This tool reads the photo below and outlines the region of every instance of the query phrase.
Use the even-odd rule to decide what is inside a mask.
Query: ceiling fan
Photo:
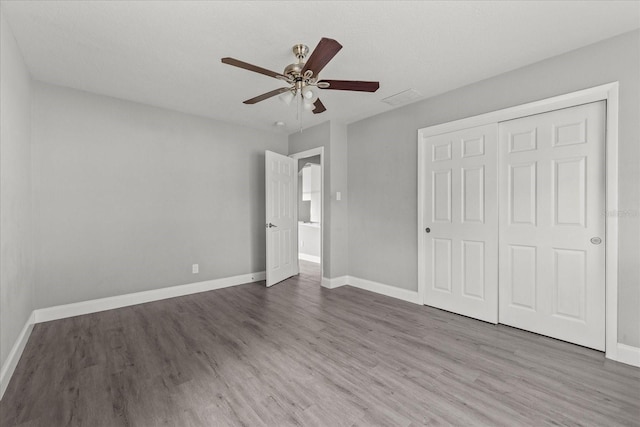
[[[287,65],[282,74],[229,57],[222,58],[222,63],[234,66],[269,76],[287,82],[289,86],[274,90],[244,101],[243,104],[254,104],[278,95],[285,103],[290,104],[293,99],[297,97],[298,101],[302,100],[302,106],[316,114],[324,112],[326,108],[317,96],[315,88],[321,89],[370,92],[375,92],[379,87],[379,82],[373,81],[331,80],[318,80],[318,74],[337,53],[343,46],[335,40],[327,38],[322,38],[305,63],[309,50],[308,46],[301,44],[294,45],[292,50],[297,59],[297,63]]]

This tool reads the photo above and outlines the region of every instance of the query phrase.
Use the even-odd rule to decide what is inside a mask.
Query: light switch
[[[336,200],[339,201],[341,200],[341,192],[336,192]]]

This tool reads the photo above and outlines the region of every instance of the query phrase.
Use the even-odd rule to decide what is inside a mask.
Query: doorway
[[[324,204],[323,183],[324,177],[323,146],[290,155],[296,162],[297,176],[295,182],[297,231],[296,233],[298,273],[316,277],[320,280],[322,276],[323,256]]]

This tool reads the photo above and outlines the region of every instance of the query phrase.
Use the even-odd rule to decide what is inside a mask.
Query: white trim
[[[320,264],[321,262],[321,257],[307,254],[300,252],[298,255],[298,259]]]
[[[35,316],[33,311],[28,318],[1,368],[0,373],[0,399],[2,398],[18,363],[32,331],[35,322],[34,321]]]
[[[424,304],[425,286],[425,272],[421,267],[424,255],[422,250],[424,221],[422,217],[425,169],[421,161],[423,152],[421,147],[423,138],[463,129],[495,123],[597,101],[607,100],[606,129],[606,207],[608,212],[618,212],[618,154],[619,82],[614,82],[595,87],[467,118],[424,128],[418,130],[418,282],[418,292],[420,299]],[[618,219],[615,215],[606,215],[606,256],[605,260],[606,280],[606,357],[617,361],[619,348],[617,330],[618,328]]]
[[[605,215],[605,270],[606,306],[605,310],[606,324],[605,340],[606,357],[611,359],[618,360],[618,352],[620,344],[618,342],[618,217],[614,215]],[[605,203],[607,212],[618,212],[618,152],[619,86],[617,82],[610,85],[606,93],[606,124],[605,149],[606,199]]]
[[[615,360],[619,362],[631,365],[636,367],[640,367],[640,348],[618,343],[617,346],[617,352]],[[607,355],[608,359],[610,357]]]
[[[432,136],[450,132],[519,118],[583,104],[604,100],[612,99],[615,91],[615,97],[617,101],[618,81],[541,100],[528,103],[454,121],[435,125],[423,128],[418,131],[423,137]]]
[[[339,276],[341,277],[331,278],[322,277],[321,286],[328,289],[333,289],[346,285],[348,281],[348,276]]]
[[[289,156],[297,161],[298,159],[320,155],[321,177],[321,209],[320,234],[320,252],[321,256],[319,261],[321,274],[324,274],[324,265],[322,260],[324,253],[324,227],[326,215],[325,192],[325,164],[324,147],[322,146],[300,152],[291,154]],[[298,211],[298,179],[294,179],[294,191],[296,196],[295,213],[294,213],[296,224],[299,224]],[[295,234],[296,248],[299,255],[298,229],[296,226]],[[298,262],[296,266],[297,271],[297,275],[300,271]],[[297,163],[296,165],[296,172],[297,170]]]
[[[266,280],[266,272],[253,273],[193,283],[110,297],[51,307],[35,310],[35,322],[38,323],[119,308],[155,301],[209,291],[259,281]]]
[[[418,291],[412,291],[397,287],[352,276],[348,276],[346,284],[350,286],[398,299],[417,304],[421,304]]]
[[[397,287],[352,276],[347,275],[334,278],[330,278],[322,277],[321,286],[331,290],[343,286],[350,286],[382,295],[417,304],[421,304],[418,292],[416,291],[412,291]]]
[[[424,220],[424,216],[426,200],[425,194],[426,192],[426,175],[427,167],[425,157],[425,145],[423,142],[424,137],[422,128],[418,132],[418,182],[417,186],[418,214],[418,294],[419,300],[424,306],[426,303],[426,297],[427,263],[425,260],[426,254],[424,248],[426,236],[424,231],[427,225]]]

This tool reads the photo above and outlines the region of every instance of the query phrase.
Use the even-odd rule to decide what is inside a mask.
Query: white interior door
[[[421,142],[423,181],[422,234],[421,242],[424,258],[420,260],[425,292],[425,304],[497,324],[498,316],[498,251],[497,162],[497,124],[487,125],[424,138]]]
[[[500,181],[500,323],[513,326],[600,350],[605,349],[605,179],[604,168],[605,102],[598,102],[504,122],[499,125],[501,174]]]
[[[270,286],[296,274],[297,258],[297,226],[295,213],[296,205],[296,197],[294,183],[297,179],[296,160],[270,151],[265,151],[266,212],[266,285]]]

